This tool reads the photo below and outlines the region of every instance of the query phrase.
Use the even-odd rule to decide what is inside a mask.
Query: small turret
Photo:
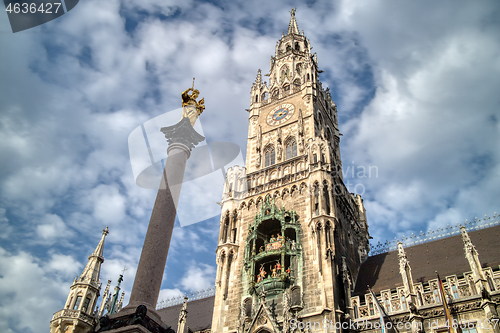
[[[89,257],[88,263],[79,277],[75,278],[70,290],[64,309],[59,311],[54,314],[50,324],[50,332],[85,333],[90,331],[96,323],[96,319],[94,311],[100,291],[100,272],[101,266],[104,261],[103,254],[104,241],[109,232],[108,227],[103,230],[101,239],[95,250]]]

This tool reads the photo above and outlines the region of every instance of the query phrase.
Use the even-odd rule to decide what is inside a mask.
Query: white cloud
[[[52,314],[62,308],[70,286],[66,279],[66,273],[63,278],[54,273],[54,267],[50,265],[46,266],[39,264],[37,259],[25,252],[14,254],[8,252],[0,247],[0,331],[5,332],[38,332],[42,326],[48,328]],[[59,265],[55,271],[60,271]]]
[[[188,266],[187,272],[185,274],[180,283],[184,290],[194,291],[198,291],[209,288],[213,287],[215,280],[215,267],[207,264],[199,263],[192,261]]]

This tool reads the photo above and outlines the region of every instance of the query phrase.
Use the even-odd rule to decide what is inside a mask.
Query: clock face
[[[283,104],[275,108],[268,114],[267,119],[268,124],[273,125],[277,125],[281,124],[285,122],[292,117],[294,110],[294,106],[291,104]]]

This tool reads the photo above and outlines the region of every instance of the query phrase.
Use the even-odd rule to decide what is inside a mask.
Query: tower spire
[[[291,16],[287,32],[287,35],[294,34],[300,34],[299,31],[297,23],[295,17],[296,8],[292,8],[290,12],[291,14]]]
[[[77,282],[83,283],[87,283],[92,284],[96,286],[99,284],[99,278],[101,265],[104,261],[103,255],[103,251],[105,238],[108,234],[109,230],[107,226],[103,231],[101,239],[99,243],[94,251],[88,258],[89,260],[85,268],[79,278]]]
[[[400,269],[400,273],[402,277],[405,292],[406,296],[411,295],[409,294],[414,294],[414,289],[412,276],[411,272],[411,268],[408,261],[406,253],[401,242],[398,242],[398,256]]]
[[[88,262],[80,276],[75,279],[72,285],[64,308],[54,314],[51,321],[50,330],[51,333],[65,331],[69,328],[74,327],[82,328],[78,332],[89,332],[95,324],[94,310],[100,293],[100,273],[101,265],[104,261],[103,254],[104,241],[109,232],[108,227],[103,230],[101,239],[93,253],[89,257]],[[109,291],[109,281],[108,284],[105,294]],[[74,330],[68,330],[72,332],[77,332]]]

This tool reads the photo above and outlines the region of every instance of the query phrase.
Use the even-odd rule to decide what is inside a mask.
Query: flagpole
[[[448,331],[450,333],[455,333],[455,330],[453,326],[453,322],[451,317],[451,313],[447,303],[446,298],[444,291],[444,287],[439,275],[437,271],[434,272],[436,273],[438,280],[438,284],[440,292],[446,323],[447,321]]]
[[[377,306],[378,310],[380,314],[380,319],[382,326],[382,333],[386,333],[385,326],[385,322],[384,317],[388,319],[388,320],[391,324],[392,328],[398,333],[399,333],[399,331],[392,321],[388,314],[385,311],[384,307],[380,305],[377,298],[374,293],[368,285],[367,286],[367,287],[375,301],[375,303]]]

